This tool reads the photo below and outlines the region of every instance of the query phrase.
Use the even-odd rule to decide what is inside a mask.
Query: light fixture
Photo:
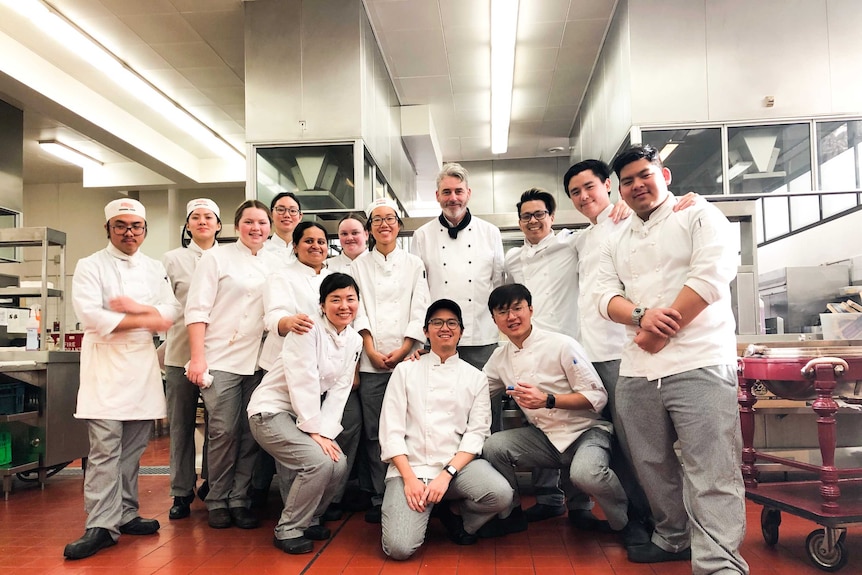
[[[741,161],[731,166],[728,170],[728,178],[730,182],[748,169],[752,165],[752,161]],[[723,179],[722,175],[719,175],[716,179],[716,183],[722,183]]]
[[[679,143],[673,142],[669,142],[659,151],[659,156],[662,162],[665,162],[670,155],[679,145]]]
[[[502,154],[508,150],[508,136],[510,124],[516,41],[518,22],[519,0],[491,0],[491,153]]]
[[[131,68],[106,48],[52,7],[41,0],[0,0],[4,4],[30,20],[47,35],[65,47],[71,52],[82,58],[123,88],[166,118],[170,123],[188,133],[221,157],[232,160],[245,158],[243,153],[235,148],[216,132],[175,102]]]
[[[39,145],[43,150],[59,158],[84,168],[100,167],[104,165],[103,163],[90,156],[56,140],[39,140]]]

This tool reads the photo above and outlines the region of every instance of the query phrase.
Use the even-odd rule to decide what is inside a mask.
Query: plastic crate
[[[6,465],[12,462],[12,442],[11,433],[7,431],[0,431],[0,466]]]
[[[22,413],[24,410],[26,388],[24,383],[0,384],[0,415],[6,415]]]

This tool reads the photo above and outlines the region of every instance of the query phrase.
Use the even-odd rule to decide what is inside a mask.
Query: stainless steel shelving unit
[[[27,227],[25,228],[14,228],[0,229],[0,247],[37,247],[41,249],[41,283],[39,287],[6,287],[0,288],[0,296],[10,296],[34,298],[39,297],[42,314],[42,321],[40,327],[40,350],[46,351],[48,342],[47,318],[48,302],[49,298],[59,298],[58,305],[60,329],[58,343],[61,347],[65,343],[65,316],[64,289],[66,276],[65,269],[65,255],[66,233],[46,227]],[[56,274],[49,274],[49,263],[53,263],[50,253],[54,249],[59,251],[59,259],[57,263]],[[48,277],[56,277],[55,288],[48,288]]]

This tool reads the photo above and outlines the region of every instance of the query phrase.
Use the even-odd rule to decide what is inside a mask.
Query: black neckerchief
[[[466,228],[470,223],[472,217],[468,207],[465,215],[459,224],[453,227],[450,224],[443,214],[441,213],[438,219],[441,225],[448,229],[447,230],[450,238],[457,239],[458,232]]]

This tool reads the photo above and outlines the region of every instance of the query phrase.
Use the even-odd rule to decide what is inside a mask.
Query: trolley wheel
[[[761,514],[761,526],[763,538],[767,545],[773,546],[777,544],[779,539],[779,526],[781,522],[781,514],[779,510],[773,508],[763,507]]]
[[[848,560],[848,555],[843,539],[839,537],[834,548],[830,551],[826,549],[826,534],[825,529],[819,529],[811,532],[806,539],[806,550],[810,560],[817,567],[822,570],[829,572],[834,572],[839,570],[847,564]]]

